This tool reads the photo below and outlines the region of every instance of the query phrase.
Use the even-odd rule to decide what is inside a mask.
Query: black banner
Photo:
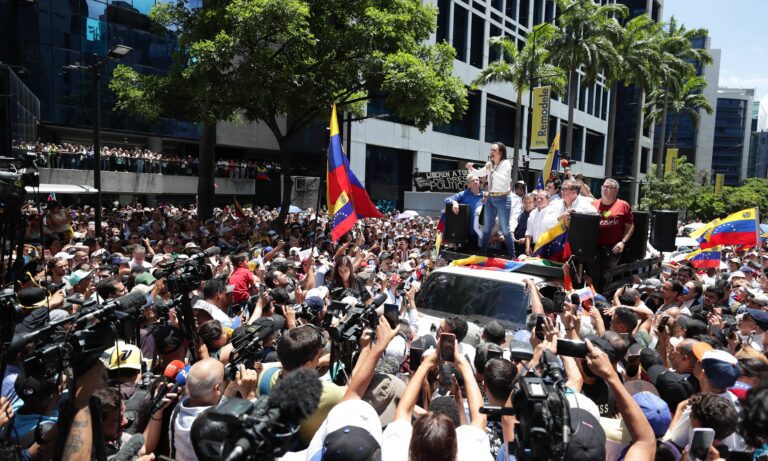
[[[424,172],[419,172],[414,174],[414,179],[417,191],[422,192],[459,192],[465,189],[468,170],[450,170],[448,171]]]

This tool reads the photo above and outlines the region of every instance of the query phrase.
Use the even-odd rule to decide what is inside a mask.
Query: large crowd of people
[[[217,210],[213,219],[200,221],[193,208],[129,205],[104,212],[104,235],[94,235],[93,210],[48,202],[46,207],[28,204],[24,268],[13,275],[22,312],[14,331],[18,337],[52,326],[66,335],[76,329],[74,314],[90,312],[92,301],[105,304],[134,292],[143,295],[137,335],[119,331],[120,340],[92,364],[67,363],[54,373],[42,373],[28,358],[36,353],[31,344],[8,348],[0,404],[0,419],[9,459],[48,460],[57,452],[66,460],[100,459],[130,448],[144,461],[164,455],[180,461],[219,459],[242,452],[254,459],[319,460],[486,460],[537,459],[600,460],[762,459],[768,452],[768,282],[763,247],[735,247],[723,251],[722,266],[697,271],[684,261],[667,264],[659,276],[633,279],[614,293],[595,293],[592,299],[561,298],[532,279],[524,278],[528,300],[525,327],[511,332],[495,319],[475,328],[463,315],[447,314],[437,323],[426,320],[423,310],[440,311],[441,306],[418,305],[418,292],[432,271],[448,263],[434,250],[439,219],[420,216],[360,220],[339,242],[330,242],[330,219],[325,212],[290,213],[283,227],[272,226],[279,212],[271,209]],[[520,255],[528,253],[549,220],[567,220],[572,209],[601,214],[600,267],[614,265],[631,232],[631,211],[616,199],[616,183],[606,179],[600,198],[587,197],[580,180],[554,177],[545,190],[516,194],[522,205],[513,212],[509,197],[487,202],[501,219],[478,245]],[[296,420],[295,437],[271,442],[281,450],[264,452],[235,427],[253,419],[220,416],[243,410],[229,402],[273,400],[308,406]],[[202,260],[208,273],[181,294],[169,265]],[[394,316],[359,317],[360,331],[345,337],[339,323],[381,300],[396,307]],[[478,199],[480,175],[470,175],[468,191],[448,202]],[[192,308],[194,336],[177,300],[186,296]],[[246,346],[256,336],[258,345],[244,361]],[[262,424],[258,438],[273,434]],[[554,435],[567,431],[567,445]],[[532,405],[543,390],[543,405]]]
[[[199,172],[199,161],[197,156],[160,153],[155,153],[148,149],[130,146],[118,147],[102,146],[100,161],[102,171],[162,174],[166,175],[197,176]],[[89,170],[93,169],[95,160],[93,146],[68,143],[59,144],[39,142],[35,144],[21,143],[17,148],[37,153],[40,167],[49,168]],[[242,159],[217,159],[215,175],[222,178],[243,179],[257,179],[260,174],[280,172],[279,163],[272,162]]]

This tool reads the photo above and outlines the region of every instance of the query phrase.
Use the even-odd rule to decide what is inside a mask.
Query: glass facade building
[[[118,44],[130,46],[133,50],[120,62],[148,74],[162,74],[169,68],[177,43],[173,36],[159,32],[147,16],[156,2],[172,0],[39,0],[32,2],[13,0],[0,0],[0,61],[12,64],[22,80],[40,100],[41,124],[74,128],[90,128],[92,124],[92,75],[75,70],[63,70],[64,66],[78,64],[87,65],[94,64],[97,55],[103,59],[109,49]],[[101,82],[102,126],[104,130],[117,130],[165,137],[197,139],[198,133],[196,124],[174,120],[146,121],[122,112],[113,112],[115,98],[106,86],[117,62],[110,61],[103,64]]]
[[[751,111],[751,107],[747,107],[748,101],[740,99],[718,98],[717,104],[714,143],[712,158],[712,170],[716,173],[725,174],[725,185],[736,186],[741,185],[744,136],[747,122],[752,117],[747,117],[747,110]]]

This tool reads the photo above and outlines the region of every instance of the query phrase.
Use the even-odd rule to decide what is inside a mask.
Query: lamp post
[[[102,59],[99,55],[95,54],[95,62],[87,66],[77,63],[62,67],[67,70],[74,70],[91,72],[92,76],[93,110],[93,155],[94,187],[96,190],[95,223],[95,233],[98,238],[101,234],[102,212],[101,169],[100,142],[101,119],[100,108],[100,90],[101,66],[106,60]],[[133,48],[123,45],[116,45],[107,52],[107,59],[112,60],[119,60],[126,56]]]
[[[529,69],[530,80],[529,85],[529,105],[528,110],[529,114],[532,113],[532,93],[536,77],[535,74],[536,71],[534,67],[536,59],[536,33],[540,29],[535,29],[529,36],[532,40],[532,58],[530,62]],[[556,14],[552,19],[552,23],[556,22],[561,16],[579,4],[584,0],[575,0],[574,2],[564,9]],[[524,167],[524,173],[526,181],[529,174],[530,154],[530,149],[526,148]],[[532,135],[532,123],[529,123],[529,134],[528,139],[529,143]],[[564,157],[570,153],[563,153],[560,154]],[[522,131],[520,134],[521,139],[523,135]],[[521,131],[523,130],[522,125],[521,126]]]

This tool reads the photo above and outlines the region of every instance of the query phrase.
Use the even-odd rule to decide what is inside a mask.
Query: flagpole
[[[323,160],[319,180],[314,222],[313,229],[314,227],[313,243],[312,248],[317,248],[318,246],[317,242],[319,233],[318,230],[319,218],[318,220],[320,205],[321,207],[321,198],[323,191],[324,177],[327,177],[328,159],[328,147],[330,143],[330,126],[327,129],[329,136],[328,140],[321,152],[321,156]]]

